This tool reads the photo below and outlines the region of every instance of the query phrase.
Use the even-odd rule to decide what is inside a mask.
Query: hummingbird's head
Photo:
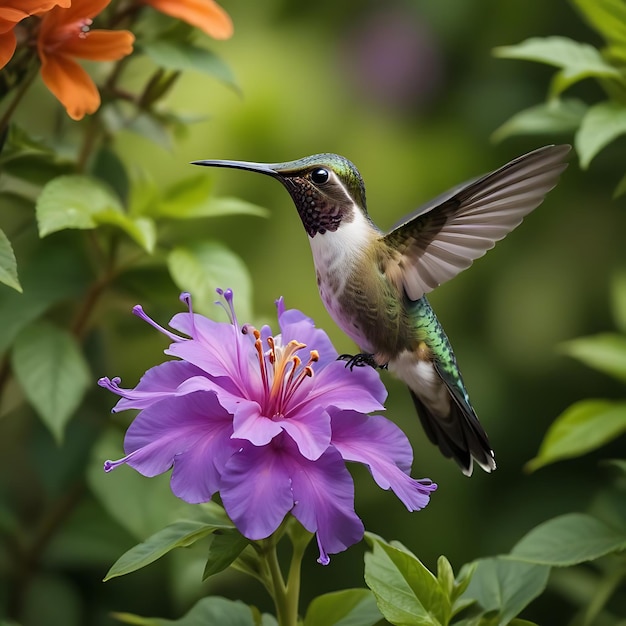
[[[337,154],[325,153],[310,156],[290,162],[269,164],[240,161],[212,160],[194,161],[193,164],[207,166],[235,168],[262,173],[274,177],[284,185],[291,195],[309,237],[335,231],[342,224],[354,220],[355,211],[360,211],[367,217],[365,190],[362,178],[356,167],[347,159]]]

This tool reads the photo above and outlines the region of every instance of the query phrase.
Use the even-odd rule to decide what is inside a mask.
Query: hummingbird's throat
[[[333,202],[323,195],[305,179],[299,178],[287,179],[283,181],[293,200],[305,229],[310,238],[319,233],[323,235],[327,232],[334,232],[344,223],[351,221],[355,218],[349,201],[345,203]]]
[[[285,346],[277,345],[273,336],[269,336],[265,339],[268,349],[264,350],[260,332],[254,327],[248,325],[243,328],[244,333],[252,333],[255,338],[255,346],[263,388],[264,403],[261,408],[264,415],[270,418],[286,418],[287,407],[300,386],[313,376],[313,364],[319,360],[319,354],[317,350],[310,350],[308,362],[303,366],[302,360],[296,353],[305,348],[306,344],[292,340]]]

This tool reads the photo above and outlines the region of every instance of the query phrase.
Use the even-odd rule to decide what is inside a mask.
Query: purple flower
[[[225,301],[220,303],[230,315],[231,323],[216,322],[193,312],[189,294],[183,293],[180,299],[188,305],[188,312],[176,314],[169,324],[184,338],[161,327],[136,306],[132,311],[173,341],[165,353],[178,358],[150,368],[133,390],[119,387],[120,379],[101,378],[99,384],[122,397],[113,410],[141,409],[125,435],[125,458],[104,463],[106,472],[126,463],[145,476],[155,476],[172,468],[171,487],[175,495],[190,503],[206,502],[218,491],[227,513],[244,536],[255,541],[272,535],[289,512],[308,530],[317,535],[321,563],[328,564],[328,554],[342,551],[362,538],[364,528],[354,509],[354,484],[344,462],[353,461],[367,465],[379,487],[393,490],[410,511],[425,507],[436,485],[429,480],[414,480],[409,476],[413,454],[407,438],[397,426],[381,416],[367,414],[382,409],[387,392],[373,367],[345,368],[327,335],[297,309],[286,310],[282,298],[276,302],[280,334],[272,337],[270,327],[239,326],[234,312],[232,291],[218,291]]]

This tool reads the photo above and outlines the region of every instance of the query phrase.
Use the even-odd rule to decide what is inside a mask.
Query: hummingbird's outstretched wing
[[[403,287],[410,300],[416,300],[468,267],[476,259],[482,256],[521,222],[525,216],[541,203],[548,192],[556,185],[559,175],[567,166],[565,159],[571,147],[567,145],[550,145],[520,156],[497,170],[442,195],[414,212],[401,224],[381,238],[394,253],[384,272],[399,288]]]

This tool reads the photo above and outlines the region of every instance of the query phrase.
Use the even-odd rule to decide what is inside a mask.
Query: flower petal
[[[184,21],[202,30],[207,34],[216,39],[226,39],[232,36],[233,32],[232,20],[224,10],[212,0],[142,0],[147,4],[159,11],[170,16]]]
[[[180,361],[169,361],[149,369],[141,378],[137,386],[133,389],[126,389],[119,387],[120,378],[116,378],[112,380],[107,377],[102,378],[98,381],[99,385],[123,397],[113,409],[114,413],[130,409],[143,409],[158,401],[170,396],[181,395],[200,390],[209,391],[213,390],[210,386],[202,387],[189,385],[189,381],[194,381],[204,373],[193,365]]]
[[[187,452],[199,444],[206,446],[213,442],[215,446],[233,447],[237,444],[231,443],[232,425],[230,415],[221,407],[212,393],[199,392],[180,398],[168,398],[152,405],[138,414],[126,433],[124,448],[127,456],[119,462],[108,465],[108,469],[125,462],[145,476],[155,476],[168,470],[175,462],[178,456]],[[189,480],[206,481],[206,474]],[[203,486],[198,486],[196,490],[201,491]],[[215,483],[209,487],[218,488]]]
[[[15,52],[16,44],[16,39],[12,29],[7,32],[0,32],[0,69],[4,67],[10,60]]]
[[[236,387],[242,397],[258,398],[262,389],[260,376],[258,367],[252,359],[252,348],[248,339],[239,333],[235,327],[229,324],[217,324],[212,327],[213,333],[204,336],[204,332],[197,334],[197,339],[172,343],[164,353],[177,357],[195,365],[212,376],[214,380],[223,377],[231,382],[230,387]],[[172,319],[171,327],[186,333],[188,331],[174,324]],[[233,340],[229,341],[231,336]]]
[[[76,121],[83,118],[85,114],[95,112],[100,105],[100,96],[94,83],[85,70],[73,60],[60,55],[52,56],[41,56],[41,50],[40,55],[42,60],[41,75],[46,86],[64,106],[69,116]]]
[[[246,440],[256,446],[262,446],[267,444],[282,431],[282,425],[261,414],[259,405],[255,402],[250,401],[248,402],[240,402],[239,406],[234,410],[233,421],[233,425],[234,429],[233,434],[234,438]]]
[[[300,410],[292,417],[277,421],[296,444],[301,454],[306,458],[313,461],[319,458],[331,443],[331,424],[330,417],[325,409],[320,405],[312,405]]]
[[[278,320],[281,331],[280,338],[282,345],[287,345],[292,339],[305,344],[309,350],[317,350],[320,358],[316,366],[316,370],[320,370],[327,365],[337,359],[338,354],[326,332],[315,327],[313,320],[305,315],[300,311],[296,309],[285,310],[282,298],[277,301]]]
[[[56,5],[68,7],[70,4],[70,0],[10,0],[8,2],[5,0],[0,7],[0,20],[5,20],[13,22],[14,24],[31,15],[38,14],[48,11]]]
[[[290,457],[284,453],[281,447],[273,443],[259,448],[246,442],[227,462],[223,472],[220,492],[224,506],[229,516],[243,535],[250,539],[255,540],[266,538],[275,531],[294,504],[291,488],[290,468]]]
[[[384,410],[383,402],[386,397],[387,393],[378,373],[373,368],[368,366],[351,370],[341,361],[334,361],[321,370],[314,369],[312,384],[308,386],[302,385],[295,394],[291,408],[295,413],[303,404],[322,404],[326,406],[334,406],[341,409],[350,409],[364,413],[368,413],[373,411]]]
[[[412,460],[412,452],[409,441],[399,427],[382,416],[366,416],[353,411],[337,411],[332,414],[332,443],[345,460],[359,462],[367,465],[376,483],[383,489],[392,489],[409,510],[419,510],[428,504],[431,492],[438,487],[428,479],[416,480],[409,476]]]
[[[328,564],[329,560],[328,553],[339,553],[362,539],[364,531],[363,524],[354,511],[354,483],[339,452],[331,447],[317,461],[311,461],[302,457],[292,449],[290,473],[292,481],[293,496],[295,503],[292,513],[309,532],[316,532],[320,552],[319,563]]]
[[[131,32],[124,30],[116,31],[99,29],[87,32],[84,37],[70,37],[57,48],[58,53],[89,60],[100,61],[111,61],[118,60],[132,53],[135,36]]]
[[[214,422],[214,428],[210,437],[206,430],[203,437],[199,437],[196,443],[184,452],[175,457],[171,481],[171,487],[174,494],[185,501],[191,503],[207,502],[220,488],[221,475],[227,461],[242,444],[230,438],[232,427],[230,419]]]

